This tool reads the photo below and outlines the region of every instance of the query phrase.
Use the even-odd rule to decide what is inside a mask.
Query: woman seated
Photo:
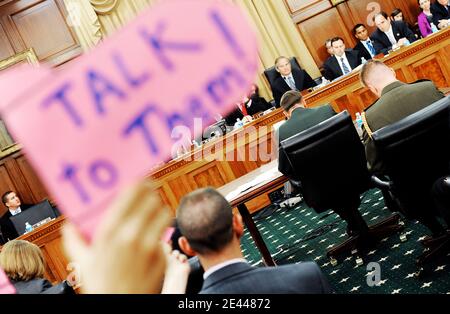
[[[418,3],[420,8],[422,12],[418,15],[418,23],[419,27],[422,37],[426,37],[433,33],[431,25],[433,22],[433,16],[430,9],[431,3],[430,5],[430,0],[418,0]]]
[[[60,293],[68,292],[57,287],[53,287],[51,283],[44,278],[45,264],[43,254],[38,246],[30,242],[22,240],[11,240],[4,245],[0,253],[0,266],[6,274],[15,288],[18,294]]]

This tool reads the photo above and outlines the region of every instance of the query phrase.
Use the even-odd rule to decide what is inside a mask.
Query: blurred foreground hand
[[[91,243],[88,244],[74,226],[67,222],[63,229],[63,244],[67,257],[78,266],[81,274],[81,292],[86,293],[133,293],[137,294],[150,293],[160,293],[166,265],[166,258],[160,240],[164,229],[168,227],[170,221],[169,210],[162,205],[159,197],[152,187],[151,183],[147,181],[138,184],[124,191],[112,202]]]
[[[164,248],[167,264],[165,274],[163,287],[161,293],[164,294],[185,294],[187,286],[190,270],[191,271],[187,256],[181,253],[177,250],[172,250],[169,244],[165,243]]]

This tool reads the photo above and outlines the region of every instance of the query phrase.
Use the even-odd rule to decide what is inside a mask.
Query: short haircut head
[[[277,69],[277,67],[278,63],[282,60],[284,59],[288,61],[289,63],[290,61],[290,59],[284,56],[280,56],[276,58],[274,64]]]
[[[338,36],[331,39],[331,44],[332,46],[334,42],[336,42],[340,41],[344,42],[343,38],[342,38]]]
[[[16,281],[26,281],[38,278],[44,278],[45,264],[42,252],[38,246],[30,242],[23,240],[11,240],[4,245],[0,254],[0,265],[10,279]]]
[[[359,23],[360,24],[357,24],[354,26],[352,30],[352,33],[355,37],[358,28],[362,27],[366,28],[367,27],[363,24]]]
[[[326,38],[324,45],[325,43],[325,47],[329,42],[331,45],[332,38],[328,38],[327,40]]]
[[[283,95],[280,101],[280,105],[283,109],[285,112],[289,112],[289,111],[294,105],[299,104],[301,103],[303,98],[300,92],[292,90],[290,90],[283,94]]]
[[[3,193],[2,197],[2,201],[5,206],[6,206],[6,204],[8,201],[8,195],[14,192],[12,191],[8,191],[4,193]]]
[[[376,69],[379,68],[385,68],[390,69],[383,62],[376,60],[371,60],[367,61],[363,66],[360,72],[360,80],[362,84],[362,85],[367,87],[371,80],[373,80],[373,75]]]
[[[387,19],[389,19],[389,17],[387,13],[383,11],[382,11],[378,13],[373,16],[373,20],[375,23],[375,19],[379,16],[382,16]]]
[[[400,8],[395,8],[391,13],[391,17],[393,18],[403,12],[402,11]]]
[[[177,211],[177,218],[178,226],[182,234],[187,240],[192,249],[201,254],[215,253],[219,252],[231,242],[233,238],[233,215],[231,206],[225,198],[213,188],[205,188],[194,191],[183,197]]]

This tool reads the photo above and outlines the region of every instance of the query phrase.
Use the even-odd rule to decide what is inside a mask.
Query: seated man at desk
[[[237,119],[243,120],[244,117],[249,116],[251,117],[257,114],[273,108],[273,106],[269,103],[264,98],[259,95],[259,89],[256,84],[252,84],[252,87],[249,93],[243,97],[242,101],[236,104],[236,108],[225,116],[225,120],[227,125],[232,126],[236,123]]]
[[[3,240],[0,236],[0,241],[4,241],[2,242],[5,243],[10,240],[17,238],[19,236],[13,224],[9,218],[20,213],[28,209],[34,205],[22,204],[20,199],[15,192],[11,191],[6,191],[2,196],[2,202],[8,209],[4,215],[0,219],[0,225],[1,233],[3,236]]]
[[[377,29],[372,33],[371,38],[374,44],[374,47],[376,51],[376,55],[382,53],[386,55],[390,50],[394,50],[403,46],[407,45],[417,40],[413,32],[404,22],[398,21],[390,21],[390,20],[386,12],[380,12],[373,17],[373,20],[377,27]]]
[[[252,116],[259,113],[274,108],[271,104],[267,102],[265,98],[261,97],[259,93],[259,88],[256,84],[252,84],[252,87],[250,92],[248,96],[244,99],[243,103],[245,104],[246,112],[244,112],[251,116]]]
[[[295,90],[300,91],[317,86],[315,82],[311,77],[306,71],[296,69],[292,69],[290,61],[287,57],[281,56],[275,60],[275,67],[276,71],[280,74],[274,81],[271,87],[276,106],[280,106],[280,100],[284,93],[290,90]]]
[[[433,23],[440,29],[442,29],[450,25],[450,1],[448,0],[436,0],[431,6],[431,11],[433,18]]]
[[[361,64],[361,60],[360,56],[359,51],[353,50],[346,51],[346,47],[344,41],[341,37],[336,37],[331,40],[332,48],[333,46],[334,55],[328,58],[324,65],[324,75],[326,79],[332,81],[342,76],[350,73],[350,72]]]
[[[289,91],[284,94],[281,101],[281,105],[288,120],[279,128],[279,143],[286,139],[314,126],[336,114],[329,104],[313,108],[305,108],[306,104],[304,99],[299,92]],[[347,222],[347,234],[362,234],[368,231],[368,227],[357,209],[352,212],[336,209],[334,210],[341,218]],[[278,159],[278,170],[294,182],[294,186],[298,186],[301,191],[301,183],[295,176],[295,174],[284,154],[279,154]]]
[[[371,172],[380,175],[384,175],[386,170],[383,162],[377,154],[372,138],[372,133],[388,125],[396,122],[422,109],[444,97],[443,93],[439,91],[431,81],[427,80],[422,80],[409,84],[403,83],[397,79],[395,71],[384,64],[383,62],[375,60],[370,60],[363,67],[360,74],[361,83],[379,98],[376,102],[367,108],[363,114],[363,137],[365,145],[366,155]],[[406,204],[410,204],[409,210],[415,212],[417,219],[427,227],[435,235],[439,235],[445,232],[445,230],[433,214],[428,210],[423,210],[431,207],[431,201],[426,193],[415,194],[412,202],[409,198],[402,200]]]
[[[352,31],[354,35],[358,42],[357,43],[353,49],[359,51],[360,58],[364,58],[365,60],[369,60],[376,56],[376,52],[371,39],[369,36],[368,30],[364,24],[358,24],[356,25],[355,25]]]

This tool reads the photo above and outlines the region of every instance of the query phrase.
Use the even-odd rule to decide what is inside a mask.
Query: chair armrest
[[[376,187],[382,189],[386,189],[391,190],[392,188],[392,182],[386,180],[386,181],[381,179],[375,175],[372,175],[371,177],[371,181],[375,186]]]

